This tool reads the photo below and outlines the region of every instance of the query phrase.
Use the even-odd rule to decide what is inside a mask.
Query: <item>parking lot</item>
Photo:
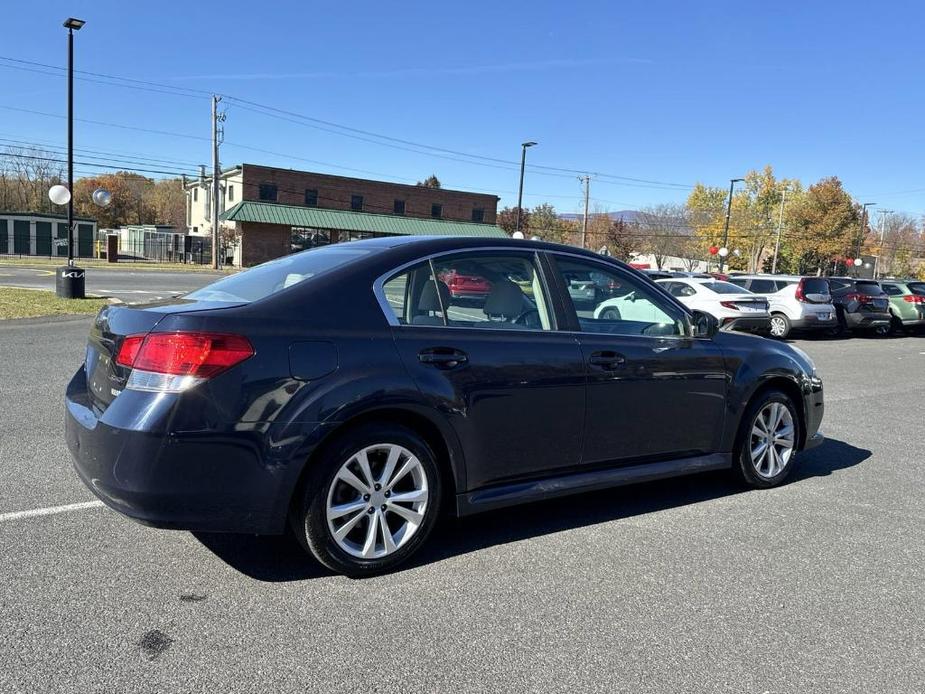
[[[0,434],[0,692],[172,691],[337,692],[560,691],[921,692],[925,676],[925,527],[921,396],[925,389],[925,337],[797,340],[815,360],[826,385],[825,445],[806,453],[790,482],[777,490],[742,492],[720,473],[593,494],[444,523],[410,568],[366,581],[331,576],[284,538],[206,535],[148,529],[97,505],[45,515],[23,513],[94,500],[73,473],[62,435],[62,396],[66,382],[83,357],[88,318],[0,322],[2,415]]]

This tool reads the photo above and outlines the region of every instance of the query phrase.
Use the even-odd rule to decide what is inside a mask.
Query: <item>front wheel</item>
[[[779,313],[774,313],[770,319],[770,333],[772,337],[779,339],[785,339],[789,334],[791,330],[791,324],[789,319],[786,315]]]
[[[441,500],[441,480],[432,451],[425,441],[411,430],[401,426],[383,423],[366,425],[349,431],[325,449],[318,460],[312,460],[301,505],[293,515],[292,526],[298,539],[322,564],[337,572],[355,576],[373,575],[391,569],[409,558],[424,542],[435,524]]]
[[[800,433],[800,422],[793,402],[790,397],[781,391],[770,390],[761,394],[750,403],[743,418],[734,465],[734,469],[741,481],[752,487],[765,488],[780,485],[789,474],[793,466]]]

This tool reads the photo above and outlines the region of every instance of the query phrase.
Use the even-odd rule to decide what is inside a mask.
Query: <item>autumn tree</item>
[[[786,219],[788,251],[792,254],[796,272],[802,274],[815,271],[823,272],[832,267],[833,259],[844,256],[856,247],[860,222],[860,207],[844,189],[840,180],[835,176],[822,179],[808,188],[804,194],[800,195],[793,206],[788,205]]]
[[[186,196],[181,179],[163,179],[155,182],[148,195],[148,203],[154,214],[153,221],[158,224],[167,224],[182,232],[186,231]]]
[[[418,181],[415,185],[428,188],[442,188],[441,183],[435,174],[432,174],[426,178],[422,181]]]
[[[496,224],[510,235],[513,234],[517,227],[517,207],[506,207],[497,213]],[[521,229],[526,235],[530,226],[530,214],[529,210],[524,209],[522,214]]]
[[[48,197],[49,188],[64,181],[64,170],[60,160],[62,155],[35,148],[7,147],[0,155],[0,210],[5,211],[40,212],[60,212],[61,208],[52,204]]]
[[[529,236],[537,236],[544,240],[559,243],[568,243],[572,241],[578,228],[577,224],[571,221],[561,219],[554,206],[548,203],[544,203],[534,207],[529,214],[529,225],[524,229],[524,233]],[[516,224],[516,211],[515,213],[515,226]]]

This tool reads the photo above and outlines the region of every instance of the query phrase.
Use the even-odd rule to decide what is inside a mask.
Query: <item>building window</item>
[[[354,211],[363,211],[363,195],[352,195],[351,200],[351,209]]]
[[[431,207],[431,216],[435,218],[442,218],[442,205],[434,203]]]
[[[259,200],[264,201],[277,201],[278,190],[276,184],[259,184]]]
[[[230,184],[227,187],[227,198],[229,202],[233,202],[234,200],[234,186]]]
[[[472,221],[480,223],[484,221],[484,208],[474,208],[472,211],[472,218],[471,216]]]
[[[318,191],[314,189],[306,189],[304,196],[305,205],[308,206],[316,207],[318,203]]]
[[[193,189],[193,202],[198,201],[198,187]]]
[[[393,210],[394,214],[399,215],[405,215],[405,200],[395,199],[393,206]]]

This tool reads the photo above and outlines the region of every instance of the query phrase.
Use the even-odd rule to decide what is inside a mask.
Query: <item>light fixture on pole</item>
[[[857,245],[857,250],[854,264],[856,268],[863,264],[863,261],[861,260],[863,239],[866,225],[867,213],[867,208],[878,204],[874,202],[870,202],[862,204],[862,210],[859,233]],[[857,269],[855,272],[855,276],[857,276]]]
[[[525,163],[526,150],[530,147],[537,145],[537,142],[530,141],[522,143],[522,153],[520,171],[520,177],[517,210],[516,225],[515,230],[520,232],[522,224],[522,203]]]
[[[84,20],[71,17],[62,24],[68,31],[67,109],[67,172],[66,201],[56,204],[67,204],[67,227],[68,257],[67,266],[58,268],[56,279],[56,295],[63,298],[84,298],[85,274],[83,270],[74,266],[73,243],[74,226],[73,197],[73,78],[74,73],[73,58],[73,48],[74,32],[80,30],[85,24]],[[64,200],[65,196],[58,188],[63,186],[55,186],[48,192],[52,201]]]
[[[719,265],[719,272],[722,273],[724,269],[724,260],[726,255],[728,255],[728,237],[730,221],[732,201],[735,183],[744,181],[746,179],[738,178],[730,179],[730,184],[729,193],[725,218],[723,241],[720,251],[726,248],[726,253],[720,252],[721,259]]]

